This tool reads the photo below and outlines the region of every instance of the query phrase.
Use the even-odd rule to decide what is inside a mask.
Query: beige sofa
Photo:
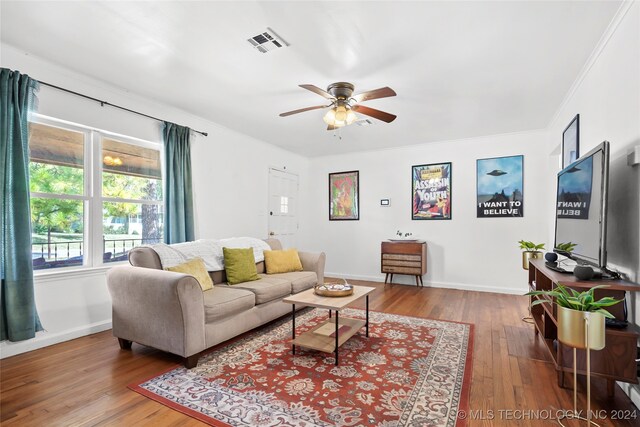
[[[304,271],[278,274],[265,274],[264,261],[256,264],[260,280],[232,285],[227,285],[224,271],[209,272],[215,284],[213,289],[203,292],[195,278],[186,274],[164,271],[157,253],[152,248],[134,248],[130,253],[129,259],[132,266],[120,266],[112,268],[107,275],[107,281],[113,304],[113,333],[118,339],[122,349],[130,349],[133,342],[152,347],[184,357],[187,369],[196,366],[199,354],[204,350],[291,312],[292,305],[281,302],[283,298],[310,288],[324,280],[325,253],[299,252]],[[266,241],[272,249],[282,249],[279,240],[270,239]]]

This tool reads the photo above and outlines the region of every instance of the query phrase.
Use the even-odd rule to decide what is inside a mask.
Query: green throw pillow
[[[225,268],[228,284],[232,285],[245,282],[258,280],[259,278],[256,267],[253,249],[249,248],[234,249],[223,247]]]

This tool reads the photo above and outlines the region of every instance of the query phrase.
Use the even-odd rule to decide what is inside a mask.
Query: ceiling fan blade
[[[389,123],[395,120],[397,116],[386,112],[368,107],[361,105],[356,105],[352,107],[352,110],[388,123]]]
[[[322,105],[310,107],[308,107],[287,112],[279,114],[280,117],[284,117],[303,112],[313,110],[325,108],[331,106],[331,104],[327,104],[329,105]]]
[[[320,95],[328,99],[333,100],[335,99],[335,97],[329,93],[322,89],[314,85],[308,84],[303,84],[298,86]]]
[[[337,126],[329,125],[328,124],[327,131],[329,131],[334,130],[339,128]]]
[[[396,92],[392,89],[388,87],[381,88],[365,92],[355,95],[352,98],[356,100],[357,103],[361,102],[374,99],[389,97],[396,96]]]

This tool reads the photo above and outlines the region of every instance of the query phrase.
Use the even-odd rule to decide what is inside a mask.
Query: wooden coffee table
[[[292,351],[295,356],[295,346],[309,348],[329,353],[335,353],[335,365],[338,365],[339,347],[360,330],[364,325],[367,338],[369,334],[369,294],[376,288],[361,286],[354,286],[354,292],[351,296],[339,297],[327,297],[316,295],[313,288],[283,299],[283,302],[292,304]],[[296,337],[295,325],[296,315],[296,304],[327,309],[329,310],[329,318],[314,328]],[[362,320],[339,316],[339,311],[363,297],[366,297],[366,320]],[[332,319],[332,312],[335,312],[335,319]],[[328,327],[331,323],[335,328]]]

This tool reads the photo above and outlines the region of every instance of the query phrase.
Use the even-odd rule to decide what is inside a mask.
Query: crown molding
[[[600,39],[580,72],[576,78],[547,126],[548,130],[558,120],[561,112],[568,102],[572,99],[593,66],[597,61],[612,37],[615,33],[628,12],[637,0],[624,0],[607,28]]]

